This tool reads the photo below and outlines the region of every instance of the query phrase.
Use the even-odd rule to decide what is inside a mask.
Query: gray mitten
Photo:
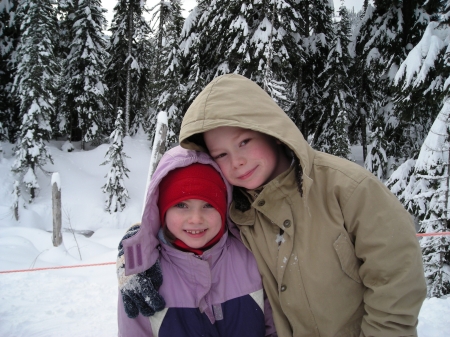
[[[122,295],[125,311],[128,317],[135,318],[138,316],[139,312],[146,317],[151,316],[165,308],[165,302],[163,298],[158,292],[163,280],[160,264],[159,260],[149,269],[141,273],[125,276],[125,262],[122,241],[134,235],[139,231],[140,225],[133,225],[126,233],[119,245],[119,252],[116,266],[117,270],[119,289]]]

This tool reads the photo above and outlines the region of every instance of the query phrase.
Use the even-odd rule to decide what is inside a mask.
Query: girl
[[[219,336],[275,336],[269,303],[264,299],[261,279],[253,256],[240,241],[237,229],[227,218],[227,208],[231,200],[231,186],[225,182],[216,164],[206,154],[175,147],[163,156],[153,176],[149,187],[141,227],[121,243],[122,250],[118,262],[119,286],[123,292],[119,294],[118,319],[120,336]],[[149,318],[140,314],[131,319],[130,298],[135,292],[129,290],[146,286],[129,280],[136,280],[136,276],[158,260],[165,279],[158,292],[165,299],[166,307]],[[155,250],[156,240],[160,241],[160,250]],[[236,236],[230,235],[228,229]]]

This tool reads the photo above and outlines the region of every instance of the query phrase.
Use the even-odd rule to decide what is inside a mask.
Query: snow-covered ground
[[[130,196],[124,212],[110,215],[103,210],[104,196],[101,190],[109,167],[101,165],[109,145],[103,145],[91,150],[82,151],[78,149],[71,153],[61,151],[62,142],[51,142],[50,149],[55,164],[43,167],[50,172],[59,172],[62,195],[63,221],[63,245],[57,248],[53,247],[51,233],[52,227],[51,174],[38,173],[41,189],[33,204],[22,202],[19,212],[19,221],[15,220],[12,208],[12,195],[14,178],[10,170],[12,163],[12,145],[2,142],[3,155],[0,159],[0,273],[0,337],[38,336],[53,337],[79,336],[86,337],[91,336],[102,337],[117,336],[117,284],[114,265],[101,265],[95,266],[7,273],[2,271],[115,262],[118,243],[126,228],[139,220],[147,177],[151,146],[142,133],[134,137],[125,139],[124,151],[128,155],[127,166],[130,170],[129,179],[124,180]],[[450,336],[450,299],[431,298],[425,301],[419,317],[419,337],[441,337]],[[359,148],[354,148],[355,161],[361,164],[361,152]],[[74,229],[74,235],[69,229]]]

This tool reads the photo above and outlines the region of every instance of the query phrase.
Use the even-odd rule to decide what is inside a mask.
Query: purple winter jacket
[[[125,314],[121,295],[119,291],[118,316],[119,336],[137,337],[141,336],[162,337],[169,336],[184,337],[205,336],[212,337],[245,336],[252,337],[277,336],[273,323],[271,307],[264,295],[261,279],[254,257],[245,247],[240,240],[239,229],[227,218],[229,231],[225,233],[219,242],[200,256],[181,251],[165,243],[158,238],[160,223],[157,201],[159,196],[159,183],[166,174],[173,169],[197,163],[209,164],[220,172],[219,168],[207,154],[185,149],[177,146],[164,154],[152,178],[147,192],[145,206],[139,233],[123,242],[126,271],[126,276],[147,270],[160,258],[163,277],[163,283],[159,291],[167,303],[165,309],[148,318],[140,314],[133,320]],[[222,175],[227,187],[228,204],[231,204],[232,188]]]

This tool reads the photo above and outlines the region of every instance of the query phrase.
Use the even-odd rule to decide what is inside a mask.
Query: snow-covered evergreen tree
[[[392,96],[394,117],[389,118],[395,122],[387,124],[388,140],[388,155],[399,163],[408,158],[417,158],[418,153],[430,127],[442,106],[442,100],[436,98],[442,91],[442,83],[435,82],[437,73],[436,69],[430,69],[428,76],[420,85],[403,85],[402,81],[398,81],[398,74],[394,77],[395,73],[390,75],[390,91]],[[395,71],[405,58],[404,56],[414,47],[421,43],[429,22],[438,21],[438,14],[441,7],[441,0],[433,0],[431,1],[412,1],[403,4],[404,20],[402,38],[407,44],[400,57],[396,55],[397,59]]]
[[[438,75],[434,80],[442,82],[443,106],[423,143],[413,171],[405,169],[402,164],[393,175],[397,178],[388,180],[388,185],[396,194],[401,196],[405,206],[415,217],[419,221],[421,233],[433,233],[446,232],[450,230],[449,198],[450,139],[450,31],[448,13],[450,2],[447,1],[446,7],[441,23],[431,22],[419,43],[410,52],[397,73],[397,78],[401,78],[405,88],[422,82],[433,73],[430,69],[435,68],[439,70]],[[440,297],[450,293],[450,238],[446,236],[431,236],[423,238],[420,242],[423,254],[425,273],[428,282],[428,296]],[[397,174],[401,169],[403,174]]]
[[[107,42],[102,30],[106,28],[106,20],[103,13],[107,10],[102,8],[100,0],[78,0],[70,35],[73,39],[69,47],[69,53],[64,63],[62,81],[65,100],[65,117],[70,131],[77,128],[81,131],[81,146],[84,150],[84,143],[98,137],[101,131],[103,115],[109,110],[109,104],[107,100],[107,87],[104,82],[104,75],[106,70],[105,61],[107,55],[105,50]]]
[[[16,172],[24,173],[23,182],[30,193],[30,202],[35,196],[35,191],[39,188],[35,170],[45,164],[51,158],[44,143],[49,140],[51,132],[50,119],[54,112],[54,103],[55,79],[58,73],[58,67],[54,53],[55,44],[54,40],[57,30],[57,24],[55,11],[50,0],[22,0],[19,5],[17,14],[21,23],[21,36],[17,51],[18,65],[13,90],[20,103],[21,125],[15,153],[16,160],[12,169]]]
[[[430,18],[427,10],[434,8],[429,4],[436,1],[426,1],[419,0],[390,2],[382,0],[375,0],[373,9],[369,5],[356,39],[357,64],[360,68],[359,73],[364,75],[361,81],[362,84],[368,84],[368,91],[362,91],[365,87],[359,85],[358,102],[370,102],[366,115],[367,126],[370,131],[382,127],[386,141],[386,153],[387,157],[386,166],[382,170],[385,174],[385,178],[399,165],[410,156],[410,147],[407,142],[410,138],[408,122],[405,114],[401,114],[394,101],[400,102],[401,98],[394,98],[395,94],[392,84],[396,73],[400,65],[404,60],[409,51],[419,40]],[[358,106],[357,111],[362,109]]]
[[[193,98],[207,83],[217,76],[228,73],[239,73],[251,79],[270,92],[275,99],[284,99],[283,89],[287,89],[285,85],[292,76],[292,69],[300,63],[302,52],[299,42],[300,38],[301,17],[298,10],[298,5],[295,1],[285,0],[277,0],[255,1],[236,0],[232,1],[200,1],[198,5],[187,19],[182,34],[181,46],[183,59],[191,59],[186,63],[190,73],[186,86],[189,99]]]
[[[366,160],[367,156],[367,145],[368,140],[367,133],[367,126],[369,117],[375,105],[377,98],[376,83],[374,80],[373,72],[370,67],[372,59],[371,55],[365,47],[370,38],[371,23],[373,19],[374,8],[368,4],[368,0],[365,0],[359,22],[355,27],[352,34],[352,41],[350,45],[350,49],[353,60],[352,66],[350,70],[350,77],[355,98],[354,104],[349,107],[349,139],[352,144],[361,144],[363,151],[363,159]]]
[[[348,48],[350,40],[350,24],[348,16],[347,9],[342,5],[339,10],[340,20],[336,25],[336,33],[333,46],[328,56],[326,67],[319,77],[327,78],[323,90],[323,107],[322,114],[316,128],[313,145],[316,149],[336,155],[348,159],[350,154],[350,145],[348,137],[348,106],[353,100],[353,94],[348,84],[349,68],[351,63],[351,59]]]
[[[123,151],[124,123],[122,116],[122,111],[119,107],[119,111],[115,123],[115,128],[110,136],[111,144],[106,154],[107,160],[103,163],[101,165],[111,164],[111,168],[106,176],[107,180],[105,184],[102,188],[102,190],[106,195],[105,210],[111,213],[123,210],[126,205],[126,201],[129,197],[128,192],[125,186],[124,179],[129,171],[125,164],[126,155]]]
[[[109,89],[109,102],[113,104],[114,117],[119,107],[124,107],[125,134],[132,134],[145,122],[150,100],[149,93],[149,83],[151,79],[151,65],[150,61],[152,49],[149,38],[150,28],[143,15],[146,11],[145,1],[131,2],[127,0],[118,0],[114,10],[114,15],[110,29],[111,34],[110,41],[107,51],[109,58],[107,63],[106,82]]]
[[[448,64],[448,54],[450,30],[449,23],[445,19],[445,13],[441,16],[442,22],[430,22],[421,39],[413,49],[409,53],[405,60],[400,66],[398,71],[394,78],[394,84],[402,87],[407,94],[411,87],[418,88],[427,83],[433,83],[441,89],[437,90],[429,90],[433,95],[433,100],[444,102],[444,95],[448,95],[450,72],[450,64]],[[406,186],[410,186],[409,181],[415,179],[409,174],[402,174],[394,172],[393,175],[404,181],[393,184],[393,179],[390,179],[391,183],[388,185],[395,194],[402,197],[411,192],[405,191]],[[397,171],[402,172],[406,170],[400,166]],[[422,128],[427,128],[427,122]],[[418,129],[420,125],[414,127]],[[419,129],[418,133],[423,131]],[[427,115],[431,116],[432,112]],[[417,137],[414,137],[418,142]]]
[[[199,1],[198,6],[193,8],[186,19],[185,19],[180,38],[180,56],[182,67],[185,70],[181,82],[184,93],[178,101],[180,106],[183,105],[183,114],[195,98],[206,85],[206,79],[201,75],[202,55],[205,48],[201,45],[205,42],[201,38],[202,26],[198,23],[202,16],[203,12],[207,6],[206,1]]]
[[[365,168],[371,172],[382,181],[386,175],[387,162],[386,149],[386,142],[384,132],[384,124],[380,122],[381,126],[380,127],[376,127],[370,136],[370,141],[371,149],[365,161]]]
[[[180,47],[180,37],[184,23],[184,19],[181,14],[181,0],[172,0],[168,2],[161,2],[158,6],[158,11],[155,12],[154,19],[159,18],[158,26],[159,28],[156,34],[158,37],[158,43],[156,51],[158,56],[156,59],[157,78],[155,78],[157,94],[156,105],[156,112],[164,111],[168,114],[169,128],[167,137],[169,142],[174,143],[177,141],[183,115],[186,93],[183,75],[185,69],[182,61]]]
[[[74,111],[74,101],[68,99],[66,91],[66,84],[63,74],[67,65],[67,57],[70,52],[70,45],[73,41],[72,30],[75,21],[75,8],[77,4],[77,1],[67,0],[58,0],[57,12],[58,22],[58,32],[57,45],[55,50],[55,54],[57,58],[57,62],[61,65],[61,71],[57,85],[57,89],[55,105],[55,119],[52,120],[53,137],[64,135],[71,141],[72,140],[77,141],[81,139],[80,129],[78,129],[76,123],[70,123],[71,119],[67,120],[68,111]]]
[[[291,95],[287,98],[294,103],[290,108],[289,114],[306,139],[313,135],[317,128],[317,124],[325,108],[323,104],[322,89],[326,82],[326,78],[319,78],[319,75],[325,70],[326,64],[331,47],[334,35],[332,20],[333,9],[329,0],[302,0],[298,2],[299,10],[302,20],[301,34],[299,42],[304,52],[304,60],[301,64],[301,67],[297,67],[295,73],[295,81],[291,87]]]
[[[17,9],[18,0],[0,0],[0,122],[3,126],[2,131],[3,138],[15,143],[16,138],[16,134],[20,125],[19,112],[19,108],[16,100],[12,93],[12,86],[15,74],[15,61],[14,52],[19,39],[19,23],[15,14]]]
[[[427,137],[424,142],[415,166],[414,179],[410,179],[414,184],[411,195],[406,201],[407,206],[420,221],[420,233],[437,233],[450,231],[449,196],[449,176],[450,126],[450,100],[447,98]],[[428,282],[428,296],[439,297],[450,293],[450,236],[432,236],[423,238],[420,243],[424,261],[425,275]]]

